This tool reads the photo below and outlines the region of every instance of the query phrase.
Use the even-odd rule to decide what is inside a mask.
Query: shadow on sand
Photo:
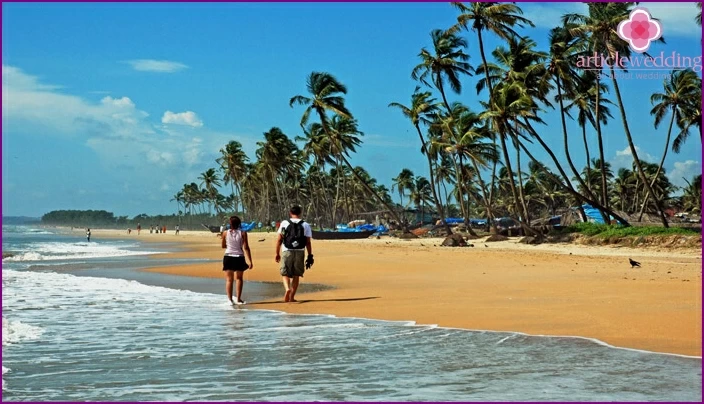
[[[356,301],[369,300],[373,299],[377,299],[380,297],[362,297],[358,298],[352,298],[330,299],[308,299],[298,300],[294,302],[299,304],[315,302],[337,302]],[[252,302],[249,306],[286,303],[282,300],[278,300],[276,301]]]

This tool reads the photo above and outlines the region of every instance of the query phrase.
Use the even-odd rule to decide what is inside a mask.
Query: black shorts
[[[229,270],[238,271],[246,271],[249,267],[246,261],[244,256],[235,257],[229,256],[224,256],[223,261],[223,271]]]

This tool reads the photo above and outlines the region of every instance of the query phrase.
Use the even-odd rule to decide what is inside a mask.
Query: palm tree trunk
[[[606,175],[606,171],[603,142],[599,112],[600,100],[600,76],[598,71],[596,78],[596,94],[595,113],[595,117],[598,140],[599,151],[601,163],[600,172],[601,170],[602,190],[602,204],[608,209],[609,206],[607,193],[608,189],[608,185]]]
[[[492,162],[492,170],[491,185],[487,202],[488,205],[492,205],[493,201],[495,185],[497,165],[498,165],[498,158]],[[487,67],[487,62],[484,49],[483,39],[480,28],[477,32],[479,47],[483,66]],[[490,80],[488,71],[485,67],[484,71],[489,93],[489,108],[491,108],[493,101],[493,86]],[[497,147],[496,134],[493,132],[491,136],[494,148],[495,150]],[[496,231],[496,224],[492,217],[487,218]]]
[[[528,212],[527,206],[525,201],[525,197],[523,189],[522,174],[521,168],[520,153],[520,147],[516,144],[517,162],[518,186],[520,200],[522,209],[523,209],[523,213],[525,220],[527,226],[530,226],[530,218]]]
[[[637,169],[642,181],[646,187],[646,191],[652,195],[658,213],[665,228],[669,227],[667,220],[661,206],[661,201],[657,197],[646,177],[640,161],[638,157],[628,125],[626,114],[614,70],[613,65],[611,65],[610,68],[612,79],[617,98],[627,140]],[[604,161],[602,161],[602,166],[605,166]]]
[[[568,176],[557,159],[555,155],[550,148],[537,133],[527,120],[523,121],[529,129],[530,133],[540,144],[543,148],[550,156],[552,160],[562,177],[562,182],[547,170],[543,170],[559,184],[575,197],[580,204],[578,210],[582,218],[586,223],[587,217],[581,204],[583,202],[587,202],[597,209],[603,209],[610,215],[623,222],[625,226],[629,226],[628,222],[616,215],[607,208],[603,207],[600,203],[589,198],[577,192],[572,185]],[[531,156],[524,145],[521,144],[519,139],[519,144],[528,155]],[[542,169],[544,169],[542,162],[541,164],[537,165]],[[531,160],[538,162],[538,161],[531,157]]]
[[[590,172],[591,174],[590,157],[589,148],[588,146],[586,128],[586,123],[585,125],[581,125],[582,129],[583,141],[586,155],[588,179],[587,186],[590,191],[591,191],[591,177]]]
[[[471,227],[470,218],[469,204],[470,194],[469,190],[467,190],[467,205],[464,210],[465,211],[464,220],[465,226],[469,234],[475,237],[478,236]],[[463,167],[462,154],[459,154],[459,167],[463,172]],[[462,175],[463,179],[464,177],[463,173]],[[463,180],[463,184],[465,183]],[[464,202],[459,202],[462,203]]]
[[[448,235],[452,233],[450,226],[446,222],[447,218],[445,214],[444,208],[438,195],[436,191],[436,187],[434,177],[435,177],[433,167],[432,161],[429,150],[426,143],[418,124],[415,124],[416,129],[422,144],[423,151],[426,156],[428,161],[429,171],[429,178],[431,186],[433,197],[437,210],[441,217],[441,219],[445,225],[446,230],[448,233]]]
[[[591,200],[575,190],[569,182],[564,183],[541,164],[537,165],[543,172],[554,180],[558,184],[579,201],[583,201],[589,203],[597,209],[604,209],[610,215],[623,224],[624,227],[630,227],[630,224],[624,219],[612,211],[604,207],[600,206],[599,202]],[[556,164],[563,177],[568,178],[566,174],[559,164],[556,158],[550,149],[544,143],[541,138],[537,138],[546,150]],[[520,141],[519,140],[519,145],[529,157],[533,161],[536,163],[540,163]]]
[[[650,186],[653,187],[657,180],[664,164],[670,143],[671,133],[673,127],[674,119],[677,111],[673,108],[671,120],[669,126],[666,140],[666,144],[664,150],[660,163],[653,179]],[[650,195],[649,191],[646,191],[644,202],[639,213],[638,223],[641,221]]]
[[[565,110],[562,95],[560,76],[556,76],[556,80],[558,96],[560,106],[562,130],[563,130],[563,142],[565,154],[568,164],[574,175],[585,190],[591,199],[596,199],[596,197],[592,194],[589,186],[585,183],[572,161],[569,149],[567,127],[566,128]],[[609,218],[607,214],[600,210],[600,212],[605,223],[609,223]],[[602,167],[605,169],[604,161],[602,159]],[[589,170],[587,172],[589,176]]]
[[[340,155],[340,157],[343,161],[350,169],[353,175],[363,186],[367,192],[378,200],[389,212],[398,223],[401,224],[403,223],[395,210],[384,201],[384,199],[379,196],[358,174],[353,168],[349,162],[344,155]],[[404,226],[406,230],[407,232],[407,227]]]
[[[520,216],[524,216],[518,213],[522,211],[520,210],[519,203],[518,194],[516,188],[515,181],[513,177],[513,171],[511,165],[509,154],[507,147],[505,138],[506,134],[500,134],[500,138],[502,150],[504,156],[506,168],[508,172],[509,182],[510,187],[514,200],[514,207],[516,215],[519,216],[519,219],[522,223]]]

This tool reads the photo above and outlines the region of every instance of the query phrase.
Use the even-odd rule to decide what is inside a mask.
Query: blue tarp
[[[251,222],[253,223],[242,223],[241,226],[241,230],[246,232],[250,231],[256,226],[256,222]]]
[[[445,221],[446,223],[451,225],[464,223],[464,219],[462,218],[447,218]],[[485,225],[487,221],[485,220],[487,219],[469,219],[469,222],[474,225]]]
[[[592,222],[600,224],[604,224],[603,218],[599,210],[590,205],[586,204],[581,206],[582,207],[587,217],[589,222]],[[612,216],[609,217],[612,222],[615,218]]]

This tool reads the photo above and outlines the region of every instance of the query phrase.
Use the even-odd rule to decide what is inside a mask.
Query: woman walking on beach
[[[223,261],[223,268],[226,278],[226,291],[230,304],[235,305],[241,305],[247,303],[242,299],[243,277],[243,272],[248,269],[253,269],[253,264],[249,247],[247,233],[241,230],[241,219],[235,215],[230,218],[230,229],[221,233],[221,245],[225,250]],[[233,282],[236,278],[236,292],[234,302],[233,300]],[[249,266],[245,258],[245,252],[249,262]]]

